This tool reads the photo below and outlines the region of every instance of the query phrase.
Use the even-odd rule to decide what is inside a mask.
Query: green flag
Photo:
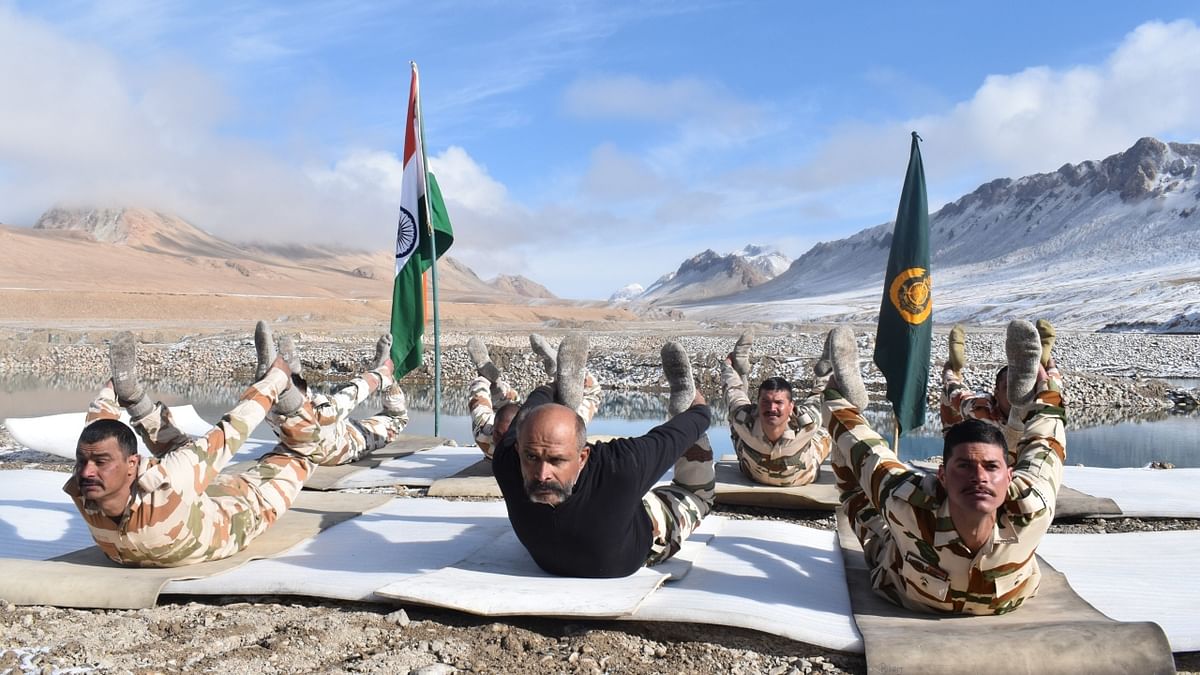
[[[895,225],[884,284],[873,360],[885,377],[887,382],[887,397],[892,402],[895,419],[900,430],[910,430],[924,425],[927,381],[929,375],[932,325],[932,301],[929,262],[929,225],[925,178],[918,142],[920,137],[913,131],[911,153]]]
[[[397,271],[394,282],[391,327],[393,342],[391,353],[397,380],[422,365],[422,339],[425,323],[425,297],[424,274],[433,264],[427,238],[429,230],[425,225],[424,208],[422,204],[419,209],[421,223],[419,242],[405,263]],[[453,242],[453,233],[444,202],[434,175],[427,172],[429,208],[437,257],[440,258]]]

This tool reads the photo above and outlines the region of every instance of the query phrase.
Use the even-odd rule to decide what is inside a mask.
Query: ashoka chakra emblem
[[[403,207],[401,207],[398,223],[396,243],[396,258],[399,259],[407,258],[413,251],[416,246],[418,240],[416,223],[411,213]]]

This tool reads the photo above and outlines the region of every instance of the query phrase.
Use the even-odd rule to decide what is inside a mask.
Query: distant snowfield
[[[1081,261],[1054,269],[987,270],[988,265],[969,265],[949,269],[941,275],[933,273],[934,321],[940,323],[1001,324],[1015,318],[1046,318],[1064,327],[1093,331],[1115,321],[1164,323],[1178,316],[1200,313],[1200,283],[1181,281],[1200,276],[1200,260],[1142,270]],[[878,277],[868,285],[853,290],[796,299],[749,303],[719,303],[682,306],[687,317],[702,320],[804,322],[845,321],[875,323],[882,296],[882,278]]]

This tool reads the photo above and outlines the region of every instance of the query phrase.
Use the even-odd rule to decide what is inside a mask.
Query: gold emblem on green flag
[[[913,267],[904,270],[897,275],[892,282],[889,289],[889,297],[892,304],[905,321],[913,325],[919,325],[929,318],[932,307],[931,280],[926,269],[918,267]]]

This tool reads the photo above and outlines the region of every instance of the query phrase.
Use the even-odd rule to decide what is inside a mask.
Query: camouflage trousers
[[[316,464],[322,466],[334,466],[353,462],[365,455],[394,441],[409,422],[404,395],[388,369],[376,369],[359,375],[334,394],[328,395],[308,392],[308,403],[293,414],[284,416],[271,411],[266,420],[278,437],[290,446],[296,444],[311,445],[314,449],[308,456]],[[377,389],[382,389],[387,406],[393,413],[382,412],[377,415],[358,420],[350,419],[351,413]]]
[[[674,476],[672,484],[654,488],[641,499],[652,524],[653,541],[646,562],[648,566],[656,565],[674,556],[680,549],[683,542],[690,536],[713,507],[715,492],[715,467],[712,448],[705,433],[674,465]]]
[[[137,485],[142,494],[137,518],[129,517],[120,530],[105,516],[95,519],[85,516],[94,539],[109,557],[121,563],[157,567],[169,567],[225,558],[239,551],[268,528],[291,506],[314,467],[306,455],[314,448],[302,442],[278,446],[261,457],[254,466],[238,474],[220,473],[267,413],[287,381],[282,371],[273,370],[247,390],[237,405],[208,433],[194,439],[176,427],[167,408],[160,402],[145,416],[130,422],[156,459],[139,477]],[[87,421],[118,418],[121,410],[109,382],[90,406]]]
[[[518,402],[519,393],[502,379],[493,383],[485,377],[479,376],[470,382],[468,392],[468,407],[471,419],[473,435],[477,445],[487,458],[491,458],[494,451],[492,438],[496,410],[506,404]]]

